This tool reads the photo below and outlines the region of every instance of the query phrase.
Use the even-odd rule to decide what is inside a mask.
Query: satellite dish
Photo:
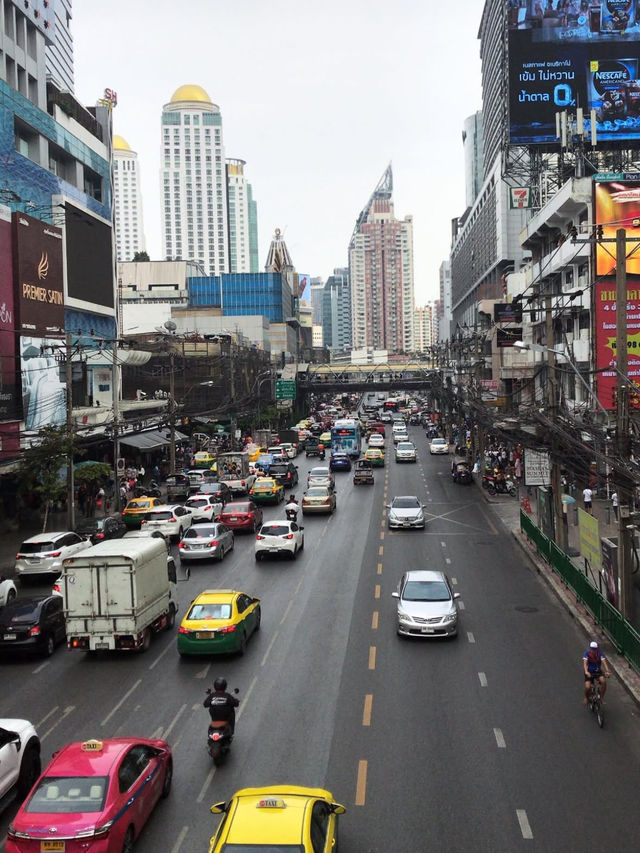
[[[172,320],[168,320],[163,324],[164,328],[170,332],[175,332],[177,328],[177,324]]]

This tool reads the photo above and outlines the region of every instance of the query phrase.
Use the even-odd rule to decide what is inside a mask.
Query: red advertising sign
[[[62,240],[62,233],[60,229],[22,213],[14,213],[13,217],[15,241],[14,263],[16,288],[15,292],[18,317],[17,328],[24,333],[63,333],[65,324]]]
[[[615,281],[597,282],[595,286],[596,356],[597,395],[603,407],[608,410],[616,410],[617,363],[616,352],[616,294]],[[627,287],[628,361],[627,377],[640,385],[640,278],[636,277],[633,281],[629,278]]]
[[[0,421],[21,417],[19,396],[16,392],[16,358],[17,344],[15,332],[13,268],[12,257],[12,242],[11,209],[0,205],[0,257],[2,261],[0,265]]]

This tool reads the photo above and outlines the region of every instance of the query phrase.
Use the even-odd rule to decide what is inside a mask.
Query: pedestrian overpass
[[[423,361],[406,361],[408,362],[358,365],[354,364],[298,364],[297,377],[298,393],[350,393],[372,391],[408,391],[425,392],[431,388],[436,370],[432,363]],[[288,365],[289,369],[294,365]]]

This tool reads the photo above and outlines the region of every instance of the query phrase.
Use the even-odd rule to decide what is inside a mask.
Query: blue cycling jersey
[[[605,656],[598,650],[587,649],[582,658],[587,661],[587,669],[590,674],[594,674],[600,671],[602,661],[605,660]]]

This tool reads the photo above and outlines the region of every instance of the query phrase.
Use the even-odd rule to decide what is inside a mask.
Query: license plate
[[[279,549],[275,547],[273,547],[269,549],[271,553],[277,553]]]
[[[434,629],[430,627],[421,627],[421,632],[424,633],[434,633]]]
[[[215,636],[215,632],[209,632],[203,631],[205,632],[196,632],[196,639],[206,640],[207,639],[211,639]]]
[[[17,635],[11,634],[5,634],[3,637],[4,641],[10,641],[15,640],[17,639]]]
[[[192,550],[202,549],[206,546],[203,544],[193,544],[195,545],[191,545],[190,548]]]
[[[54,851],[65,851],[65,841],[61,840],[42,840],[40,848],[41,852],[42,853]]]
[[[238,521],[238,518],[236,517],[231,517],[230,516],[229,521],[234,522]]]
[[[109,649],[109,644],[105,642],[97,642],[95,645],[96,650]]]
[[[40,558],[27,558],[27,562],[30,564],[37,564],[41,562]]]

